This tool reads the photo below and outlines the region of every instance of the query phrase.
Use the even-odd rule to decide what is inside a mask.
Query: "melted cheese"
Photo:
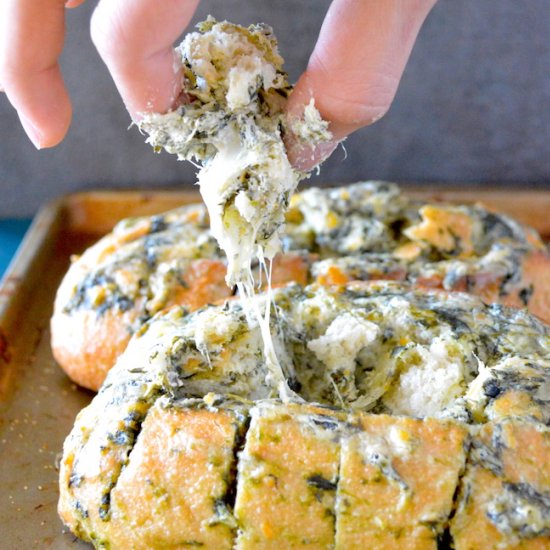
[[[139,126],[149,134],[147,141],[157,148],[163,148],[183,159],[196,160],[203,165],[197,177],[201,193],[210,215],[212,233],[228,257],[227,284],[248,283],[251,260],[262,256],[270,259],[279,250],[279,233],[290,196],[304,174],[293,169],[286,155],[281,130],[284,126],[283,108],[291,88],[282,69],[283,61],[277,50],[277,43],[268,27],[258,25],[245,28],[225,22],[209,20],[199,26],[200,32],[190,33],[176,50],[182,67],[183,87],[191,102],[170,113],[145,115]],[[317,143],[331,137],[313,104],[309,104],[302,121],[295,122],[299,138]]]
[[[268,323],[270,303],[268,299],[265,314],[261,313],[253,299],[254,291],[251,264],[255,258],[265,267],[265,259],[271,260],[280,248],[279,231],[283,224],[285,211],[291,195],[304,175],[293,169],[287,157],[281,131],[283,124],[283,106],[290,89],[274,37],[267,26],[252,26],[247,29],[225,22],[218,23],[211,18],[199,26],[200,32],[190,33],[176,50],[183,69],[183,88],[192,101],[174,113],[145,115],[140,127],[149,133],[148,143],[179,155],[180,159],[195,159],[203,164],[198,176],[200,191],[210,216],[211,232],[227,256],[228,266],[226,279],[229,286],[237,285],[249,317],[254,316],[259,324],[264,342],[264,353],[271,377],[275,380],[281,395],[286,397],[289,391],[283,371],[278,362]],[[298,138],[318,143],[331,137],[314,104],[310,103],[306,109],[303,122],[298,125]],[[268,289],[272,285],[268,276]]]

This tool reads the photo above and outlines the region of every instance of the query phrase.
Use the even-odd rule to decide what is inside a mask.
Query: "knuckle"
[[[398,71],[394,67],[383,65],[375,68],[358,66],[354,67],[345,66],[336,68],[334,63],[325,61],[325,57],[313,55],[308,72],[309,79],[316,91],[316,97],[324,116],[330,120],[346,124],[360,126],[369,124],[377,120],[386,114],[391,105],[399,83]]]
[[[351,81],[342,81],[333,83],[323,91],[322,102],[322,110],[327,118],[346,124],[363,126],[375,122],[387,113],[392,103],[397,87],[397,82],[392,78],[387,78],[383,75],[378,75],[374,78],[371,77],[363,81],[355,79]]]
[[[103,57],[113,61],[122,56],[129,50],[128,40],[124,24],[117,12],[116,4],[109,1],[102,1],[97,6],[92,15],[90,23],[90,32],[92,40],[96,48]]]

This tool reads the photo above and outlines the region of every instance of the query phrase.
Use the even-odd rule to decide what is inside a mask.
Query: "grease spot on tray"
[[[12,357],[8,340],[3,330],[0,327],[0,359],[6,363],[10,362]]]

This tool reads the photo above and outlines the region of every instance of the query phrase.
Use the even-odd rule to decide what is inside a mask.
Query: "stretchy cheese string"
[[[258,252],[259,267],[259,271],[265,271],[267,279],[267,285],[265,305],[265,309],[263,313],[261,312],[254,288],[254,279],[250,270],[248,280],[237,282],[237,286],[247,318],[250,323],[257,322],[261,332],[264,349],[264,357],[269,374],[266,380],[268,384],[272,382],[277,389],[280,398],[285,402],[292,400],[300,400],[299,396],[291,390],[287,383],[287,379],[277,356],[270,327],[271,307],[273,301],[271,280],[272,272],[272,261],[269,262],[269,269],[263,254],[261,247]]]

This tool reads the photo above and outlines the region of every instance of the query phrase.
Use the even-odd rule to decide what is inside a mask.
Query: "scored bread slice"
[[[144,422],[138,439],[132,451],[130,460],[110,494],[110,520],[108,529],[110,546],[117,548],[147,549],[158,547],[201,547],[231,550],[237,525],[232,514],[230,501],[236,470],[236,449],[239,444],[247,416],[237,408],[221,407],[214,410],[202,402],[173,402],[163,399],[156,401]]]
[[[343,438],[336,510],[336,548],[419,549],[436,549],[452,510],[453,498],[460,474],[465,464],[468,431],[457,422],[432,419],[425,420],[359,413],[350,419],[349,434]]]
[[[475,429],[465,477],[461,481],[456,514],[451,522],[451,533],[456,550],[473,550],[479,548],[525,549],[542,550],[550,547],[550,431],[546,425],[518,418],[497,422],[491,422]]]
[[[154,375],[145,379],[141,376],[130,375],[115,388],[99,393],[94,400],[94,406],[87,407],[80,412],[76,419],[74,428],[64,442],[62,459],[60,463],[60,496],[57,510],[63,521],[77,536],[100,546],[110,539],[107,529],[110,512],[110,493],[127,461],[136,441],[136,437],[161,385],[159,379]]]
[[[283,543],[286,547],[318,549],[334,547],[335,501],[338,478],[341,422],[345,417],[342,413],[318,406],[292,403],[288,404],[266,401],[260,403],[251,410],[251,423],[246,436],[246,444],[239,457],[237,493],[235,513],[239,526],[236,548],[241,550],[264,549],[279,549]]]

